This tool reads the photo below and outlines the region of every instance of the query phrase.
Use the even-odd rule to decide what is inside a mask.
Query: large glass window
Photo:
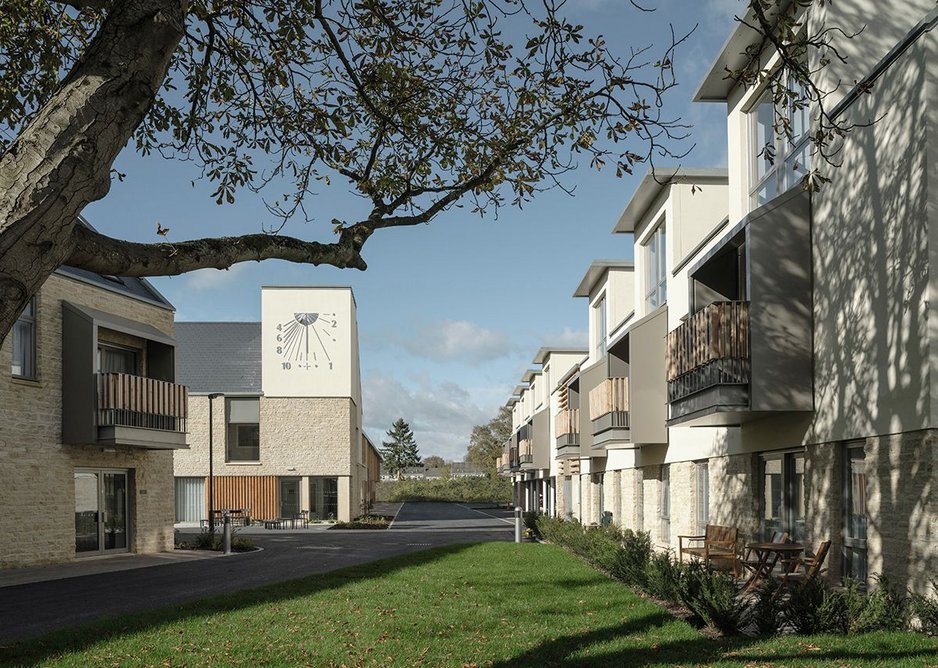
[[[750,191],[753,206],[759,206],[798,184],[810,170],[809,111],[804,101],[803,88],[790,76],[787,88],[793,95],[786,96],[784,101],[776,102],[771,90],[767,91],[750,113],[752,120],[752,168],[753,186]]]
[[[226,460],[230,462],[260,462],[259,451],[259,398],[255,397],[249,398],[228,398],[227,403],[227,427]]]
[[[310,486],[310,520],[325,520],[336,519],[338,515],[338,477],[311,477],[309,482]]]
[[[844,575],[864,584],[868,578],[867,563],[867,540],[868,524],[867,501],[867,480],[864,449],[862,445],[849,445],[845,447],[844,496],[844,544],[843,553]]]
[[[762,456],[761,511],[763,539],[770,540],[775,532],[787,532],[793,541],[802,542],[805,536],[804,457],[802,453],[786,453],[775,455]]]
[[[670,506],[671,502],[670,485],[670,474],[669,465],[662,465],[660,476],[660,497],[659,508],[660,530],[660,539],[664,542],[670,544]]]
[[[645,292],[646,302],[649,311],[653,310],[662,305],[666,302],[666,283],[667,273],[666,250],[666,236],[665,225],[661,222],[652,234],[645,246],[646,264],[646,288]]]
[[[98,349],[98,368],[100,373],[121,373],[135,375],[138,373],[137,362],[137,351],[131,349],[105,344],[99,344]]]
[[[607,353],[607,303],[605,293],[599,299],[594,307],[595,311],[595,326],[596,330],[595,335],[597,357],[601,358]]]
[[[696,465],[696,515],[698,530],[698,534],[704,534],[706,527],[709,523],[709,467],[708,462],[698,462]]]
[[[36,301],[34,297],[27,305],[14,325],[12,331],[12,375],[19,378],[32,379],[37,379],[36,350]]]

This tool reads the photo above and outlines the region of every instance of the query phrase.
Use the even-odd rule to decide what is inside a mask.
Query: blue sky
[[[617,180],[612,169],[597,173],[585,164],[568,176],[567,184],[577,187],[573,198],[558,190],[545,193],[522,210],[503,208],[498,217],[481,219],[458,207],[443,214],[430,225],[377,232],[365,246],[366,272],[298,265],[277,261],[241,264],[227,271],[207,270],[152,281],[177,307],[177,320],[259,321],[261,284],[352,285],[358,303],[366,432],[378,443],[394,419],[401,415],[414,428],[421,454],[462,459],[472,426],[487,421],[505,401],[540,346],[586,344],[586,303],[570,297],[592,259],[630,258],[632,237],[609,232],[643,173]],[[725,112],[722,106],[689,103],[693,92],[734,25],[731,18],[745,5],[737,0],[645,0],[644,5],[658,7],[654,13],[640,13],[625,0],[569,0],[568,14],[591,34],[601,33],[624,54],[630,46],[666,45],[671,22],[679,34],[699,24],[696,32],[677,54],[675,65],[680,85],[669,94],[667,111],[693,124],[694,151],[682,161],[685,166],[725,166]],[[140,158],[128,147],[115,165],[128,178],[114,183],[108,197],[87,207],[83,214],[103,232],[135,240],[154,241],[156,221],[171,229],[169,240],[257,232],[269,219],[260,199],[243,193],[234,205],[215,206],[208,183],[198,182],[191,165],[154,158]],[[311,240],[330,238],[332,218],[345,218],[360,205],[343,184],[321,190],[313,202],[314,223],[290,223],[283,233]]]

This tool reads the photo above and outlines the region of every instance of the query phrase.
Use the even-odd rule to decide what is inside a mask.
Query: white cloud
[[[504,333],[486,329],[466,320],[440,320],[421,327],[413,337],[398,340],[399,344],[412,355],[439,361],[462,360],[476,363],[490,361],[508,355],[512,349],[512,344],[508,336]]]
[[[226,270],[222,270],[211,268],[196,270],[186,275],[186,283],[188,288],[197,291],[203,291],[214,290],[231,285],[237,282],[248,269],[247,263],[239,263]]]
[[[363,380],[363,400],[365,429],[378,447],[394,420],[401,417],[410,425],[414,432],[421,456],[438,455],[447,459],[462,460],[466,452],[469,436],[474,425],[485,423],[495,415],[497,407],[488,409],[475,404],[468,390],[452,382],[433,384],[427,383],[415,388],[406,387],[398,379],[382,374],[369,374]]]
[[[543,338],[544,346],[570,348],[586,348],[588,344],[588,330],[584,329],[574,329],[566,326],[560,334],[548,335]]]

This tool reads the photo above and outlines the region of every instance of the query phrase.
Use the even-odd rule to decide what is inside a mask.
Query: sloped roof
[[[175,335],[177,345],[176,372],[176,382],[187,385],[191,393],[217,392],[226,393],[261,393],[261,324],[257,322],[176,322]]]
[[[175,309],[171,303],[151,284],[145,278],[131,277],[106,276],[82,269],[63,265],[56,269],[55,273],[87,283],[114,292],[145,301],[169,310]]]

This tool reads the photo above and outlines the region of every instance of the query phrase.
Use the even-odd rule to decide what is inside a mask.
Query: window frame
[[[869,497],[869,479],[866,471],[862,472],[865,485],[864,496],[865,524],[864,529],[865,537],[854,536],[851,525],[851,509],[854,504],[854,489],[851,463],[856,459],[862,460],[866,464],[865,442],[861,441],[845,442],[842,450],[843,470],[843,536],[842,559],[842,574],[852,579],[862,587],[866,586],[869,575],[868,547],[869,515],[868,501]],[[858,451],[862,453],[862,457],[852,457]]]
[[[596,356],[598,360],[606,355],[608,343],[608,304],[606,291],[603,291],[595,302],[593,307],[595,315],[594,319],[596,328],[595,345]]]
[[[644,278],[645,282],[644,299],[647,311],[651,312],[664,305],[667,301],[667,242],[666,221],[662,218],[651,231],[643,244],[645,260],[645,267]]]
[[[38,302],[37,297],[33,296],[18,317],[11,330],[11,377],[18,380],[35,381],[39,380],[38,347]],[[20,367],[22,373],[14,372],[15,356],[18,348],[17,343],[18,337],[22,335],[20,325],[29,324],[30,339],[29,346],[29,356],[30,368],[26,368],[26,364],[21,362]]]
[[[698,533],[704,534],[709,521],[709,461],[700,461],[696,463],[695,473],[696,479],[695,502],[696,506],[695,512],[698,529]]]
[[[225,406],[225,462],[239,464],[255,464],[261,462],[261,450],[259,422],[239,422],[232,421],[232,400],[255,400],[258,404],[258,414],[260,397],[226,397]],[[242,427],[255,427],[257,435],[256,458],[232,457],[232,449],[244,450],[254,446],[241,446],[241,431]],[[234,439],[232,434],[237,435]]]
[[[667,544],[671,545],[671,495],[670,464],[662,464],[660,468],[659,477],[659,527],[660,539]]]
[[[806,151],[810,137],[810,108],[796,109],[792,103],[781,115],[773,98],[771,87],[767,86],[758,96],[755,102],[748,110],[749,168],[750,181],[749,198],[752,208],[756,208],[769,202],[798,185],[811,168],[811,153]],[[772,125],[770,129],[773,140],[771,145],[774,155],[770,165],[763,176],[759,177],[759,165],[765,159],[763,152],[768,142],[760,146],[758,141],[759,121],[759,111],[766,103],[772,106]],[[777,120],[783,116],[793,121],[798,115],[801,119],[802,133],[789,139],[783,131],[780,135],[776,130]],[[800,170],[788,169],[789,161],[804,152],[804,161]],[[759,192],[768,184],[774,185],[774,192],[761,201]],[[793,79],[788,73],[783,71],[774,76],[787,76],[789,89],[795,86]],[[794,175],[799,171],[803,172],[797,179]]]
[[[800,542],[804,541],[806,526],[806,498],[804,492],[804,473],[806,457],[803,450],[760,453],[759,460],[759,509],[760,531],[764,540],[771,540],[774,531],[786,531],[791,541]],[[766,488],[765,484],[766,464],[770,461],[780,461],[780,491],[778,527],[767,527],[766,522]],[[795,482],[797,474],[797,461],[800,457],[802,472],[800,496],[801,505],[800,512],[801,523],[799,536],[798,515],[795,506],[798,494]]]

